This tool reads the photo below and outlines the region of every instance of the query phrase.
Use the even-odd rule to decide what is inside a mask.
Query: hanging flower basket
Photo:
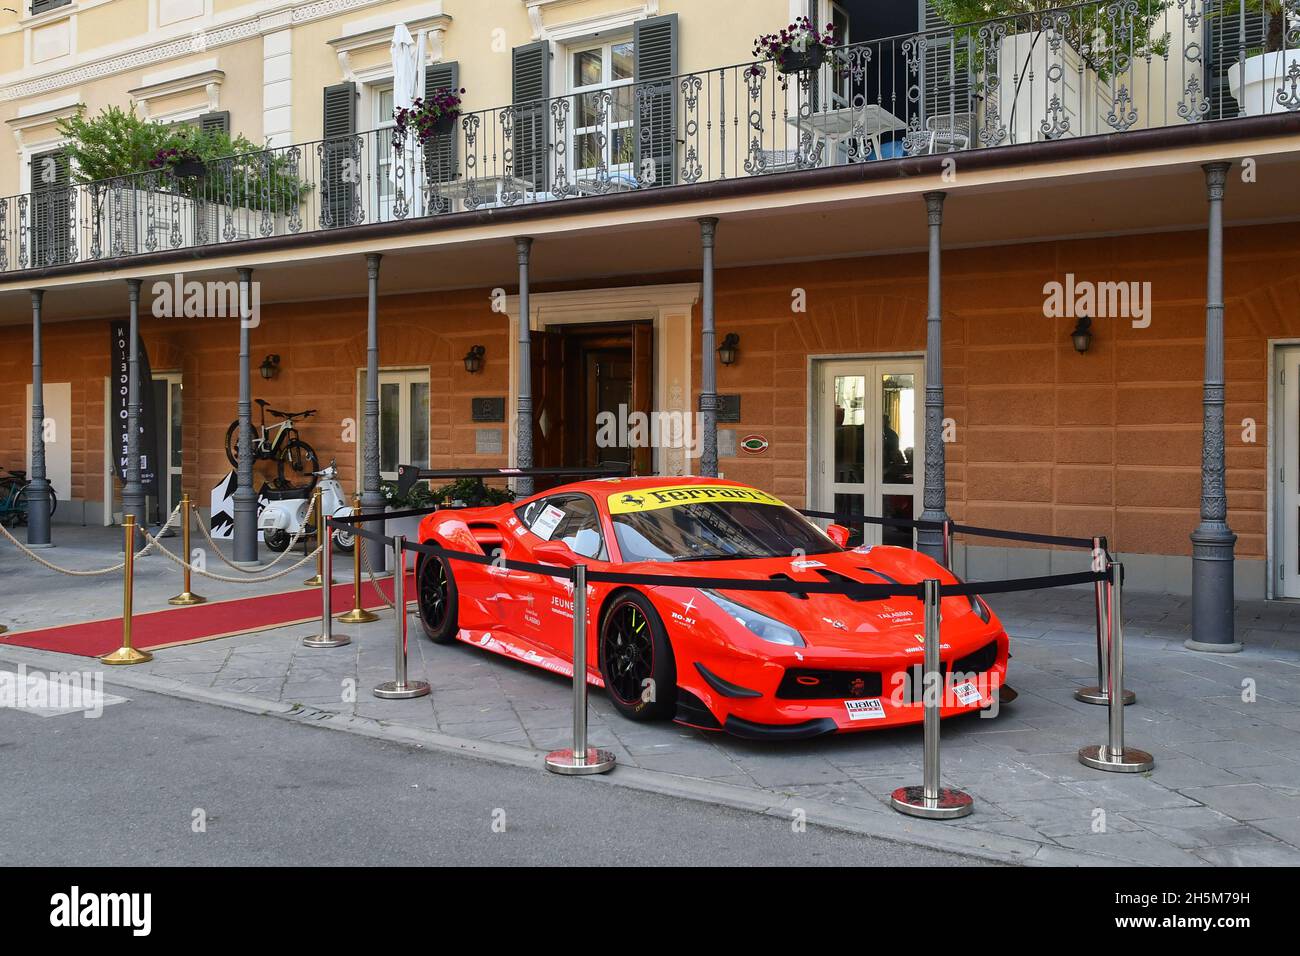
[[[774,61],[778,73],[785,75],[814,71],[820,68],[826,61],[828,50],[835,45],[834,24],[829,24],[819,30],[808,17],[801,17],[777,33],[760,36],[754,42],[753,53],[756,58]]]
[[[820,68],[825,61],[827,49],[825,45],[815,44],[802,51],[788,51],[776,61],[777,69],[784,74],[789,74],[814,71]]]
[[[154,169],[165,169],[171,171],[176,177],[183,178],[200,177],[206,175],[206,166],[203,160],[195,153],[175,148],[166,148],[158,151],[149,166]]]
[[[393,135],[394,148],[400,150],[409,136],[414,136],[423,147],[432,137],[450,134],[454,129],[456,121],[461,114],[461,98],[466,90],[446,88],[437,90],[427,98],[416,99],[410,108],[395,108],[394,113],[395,125]]]

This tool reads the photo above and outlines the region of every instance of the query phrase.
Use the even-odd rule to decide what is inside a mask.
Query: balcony
[[[847,45],[834,50],[815,68],[783,75],[772,62],[739,64],[463,114],[423,149],[411,142],[398,148],[388,128],[246,154],[209,163],[201,176],[183,178],[157,170],[89,183],[57,183],[0,200],[0,275],[182,252],[190,256],[259,240],[358,238],[357,231],[399,223],[418,230],[484,211],[550,206],[578,212],[602,196],[633,204],[665,190],[689,192],[706,184],[745,182],[755,190],[785,188],[827,169],[895,165],[926,156],[962,157],[1025,145],[1239,121],[1245,117],[1300,113],[1300,0],[1262,3],[1259,13],[1237,0],[1136,0],[1124,3],[1082,4]]]

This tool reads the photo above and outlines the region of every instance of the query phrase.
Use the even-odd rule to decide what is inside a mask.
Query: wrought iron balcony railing
[[[0,274],[53,266],[488,209],[547,203],[943,152],[996,149],[1005,145],[1300,111],[1300,0],[1105,0],[858,43],[830,51],[819,68],[783,75],[772,62],[747,63],[462,114],[448,134],[396,148],[389,128],[212,161],[201,176],[186,179],[158,170],[87,183],[55,182],[0,201]]]

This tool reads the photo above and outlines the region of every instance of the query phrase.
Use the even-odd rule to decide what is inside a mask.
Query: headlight
[[[793,628],[724,597],[716,591],[704,590],[703,593],[726,613],[751,632],[762,639],[777,644],[796,647],[807,646],[799,632]]]
[[[968,595],[968,599],[970,603],[972,611],[986,624],[990,623],[991,613],[988,608],[978,596],[974,595]]]

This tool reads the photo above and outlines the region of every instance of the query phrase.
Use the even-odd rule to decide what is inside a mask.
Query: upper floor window
[[[32,15],[34,16],[65,5],[70,5],[73,0],[31,0],[30,9]]]
[[[631,169],[635,158],[634,102],[632,85],[634,76],[634,44],[631,37],[574,47],[571,52],[570,92],[574,94],[575,123],[574,129],[575,165],[579,171],[592,171],[603,165],[607,170]]]

